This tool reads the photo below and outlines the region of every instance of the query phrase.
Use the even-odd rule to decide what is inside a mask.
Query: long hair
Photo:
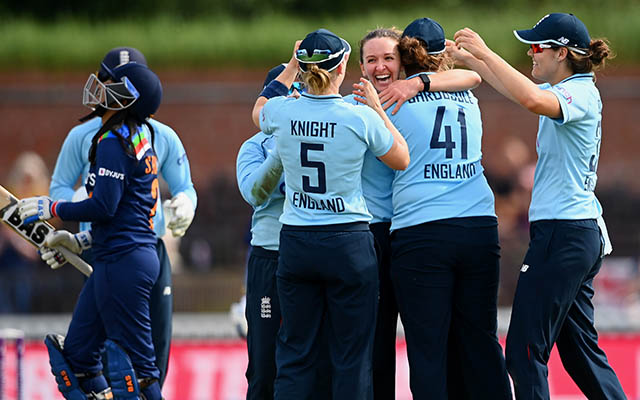
[[[604,68],[606,59],[611,59],[616,56],[610,48],[607,39],[592,39],[586,55],[580,54],[567,48],[568,52],[567,57],[571,68],[574,73],[588,73],[598,69]]]
[[[313,94],[322,94],[329,88],[333,79],[335,79],[336,74],[335,69],[330,72],[319,67],[315,64],[309,64],[306,72],[303,72],[301,77],[309,92]]]
[[[151,134],[151,146],[154,147],[155,136],[155,132],[152,126],[147,119],[142,121],[137,117],[130,113],[129,109],[123,109],[118,111],[107,120],[99,129],[92,139],[88,157],[91,165],[95,165],[96,158],[97,146],[100,137],[105,133],[110,131],[118,138],[123,149],[129,155],[135,157],[135,152],[132,140],[139,127],[146,124]],[[129,135],[126,139],[117,129],[125,124],[129,130]]]
[[[412,75],[419,72],[435,72],[445,70],[452,69],[454,64],[453,60],[445,53],[435,54],[428,54],[427,44],[423,41],[419,39],[405,36],[401,38],[398,46],[401,57],[401,62],[405,69],[407,75]]]

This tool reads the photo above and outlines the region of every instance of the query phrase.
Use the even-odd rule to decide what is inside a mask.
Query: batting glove
[[[58,203],[47,196],[37,196],[35,197],[31,197],[20,200],[18,204],[20,216],[21,219],[25,225],[30,224],[39,220],[48,220],[56,216],[57,216],[55,209]]]
[[[64,265],[67,261],[63,255],[56,249],[45,247],[43,247],[38,251],[42,260],[48,264],[51,268],[55,270]]]
[[[92,243],[92,237],[90,231],[83,231],[73,234],[65,230],[60,230],[50,233],[45,239],[44,246],[55,249],[57,247],[63,246],[75,253],[79,255],[82,251],[91,247]]]
[[[180,192],[171,199],[165,201],[163,205],[168,221],[167,227],[171,230],[174,237],[181,237],[183,236],[193,220],[195,213],[195,208],[192,201],[184,192]]]

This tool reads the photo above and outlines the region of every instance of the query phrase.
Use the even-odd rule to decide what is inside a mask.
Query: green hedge
[[[145,53],[151,65],[158,68],[193,68],[240,67],[262,68],[289,59],[294,40],[319,27],[328,28],[347,39],[357,50],[357,43],[367,30],[380,26],[395,26],[402,28],[417,17],[428,16],[438,20],[444,26],[447,37],[451,38],[456,30],[467,26],[479,32],[490,46],[509,61],[520,65],[530,63],[526,53],[527,47],[514,38],[511,30],[531,27],[547,12],[570,11],[579,16],[589,28],[592,37],[607,37],[618,56],[615,64],[640,64],[640,42],[637,37],[640,14],[640,1],[619,9],[609,5],[605,8],[588,7],[589,0],[578,8],[540,7],[523,9],[516,7],[506,8],[456,5],[448,7],[372,11],[348,16],[347,12],[338,17],[285,14],[265,14],[251,18],[220,16],[190,18],[162,15],[145,19],[135,17],[94,20],[90,18],[67,17],[51,22],[44,22],[24,17],[0,17],[0,69],[93,69],[108,49],[120,45],[136,46]],[[278,0],[284,3],[296,0]]]

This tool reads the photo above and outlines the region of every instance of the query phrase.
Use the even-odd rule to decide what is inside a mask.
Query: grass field
[[[267,15],[251,20],[241,20],[228,17],[211,17],[187,20],[165,16],[142,20],[138,19],[95,22],[71,17],[48,23],[37,23],[29,19],[0,17],[0,70],[48,69],[71,70],[95,68],[95,62],[104,55],[105,49],[124,44],[141,48],[153,66],[168,68],[262,67],[287,60],[294,40],[319,27],[325,27],[344,37],[355,47],[365,32],[378,26],[395,26],[402,28],[417,17],[428,16],[437,20],[444,26],[447,37],[451,38],[457,29],[468,26],[480,33],[489,45],[509,61],[521,64],[529,62],[525,54],[526,46],[518,42],[511,32],[514,28],[530,28],[544,13],[568,9],[505,9],[489,10],[485,8],[456,6],[449,8],[421,8],[409,11],[372,11],[353,16],[337,18],[321,17],[295,17],[282,14]],[[640,2],[623,6],[611,7],[576,6],[569,9],[586,23],[593,37],[607,37],[618,56],[616,64],[640,64],[640,43],[637,39],[640,19]]]

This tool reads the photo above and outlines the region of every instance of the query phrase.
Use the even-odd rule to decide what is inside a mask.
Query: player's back
[[[396,115],[391,117],[392,121],[405,138],[410,149],[411,163],[405,171],[397,171],[393,186],[393,196],[394,214],[392,221],[392,229],[396,229],[442,219],[477,216],[495,216],[493,195],[483,174],[481,145],[482,137],[482,123],[477,100],[470,91],[450,92],[421,92],[402,106]]]
[[[362,193],[361,176],[364,154],[370,146],[383,155],[390,146],[390,133],[386,130],[386,137],[374,128],[373,118],[377,118],[382,126],[382,122],[372,109],[347,104],[339,95],[316,96],[305,93],[298,99],[283,99],[267,105],[277,141],[278,152],[284,167],[287,188],[286,192],[287,200],[281,222],[291,225],[317,225],[336,224],[371,220]]]

